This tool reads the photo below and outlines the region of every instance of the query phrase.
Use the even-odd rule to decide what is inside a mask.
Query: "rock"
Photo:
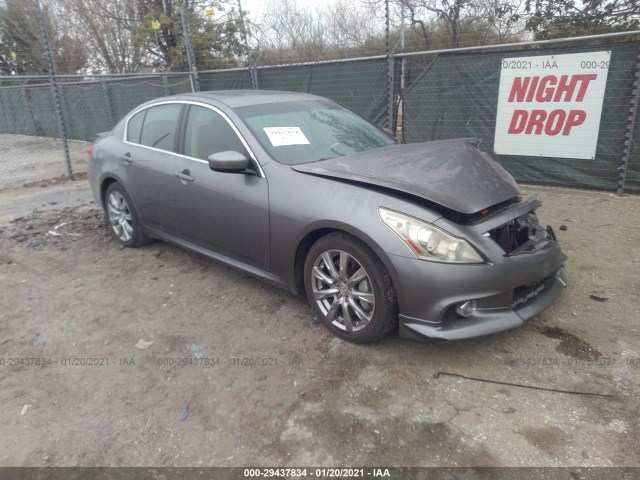
[[[568,229],[569,228],[565,225],[560,225],[559,230],[562,231],[567,231]]]
[[[136,348],[140,350],[146,350],[150,348],[152,346],[153,342],[151,341],[146,341],[142,339],[139,339],[137,343],[135,345]]]
[[[180,419],[182,421],[186,421],[188,417],[189,413],[190,402],[187,402],[185,406],[183,408],[181,412]]]
[[[13,235],[11,238],[17,242],[20,243],[24,242],[28,240],[28,236],[25,234],[21,232],[18,233]]]
[[[45,243],[45,239],[43,236],[39,235],[37,236],[32,238],[29,242],[27,246],[31,248],[38,248],[44,244]]]
[[[606,302],[610,299],[609,298],[601,295],[591,294],[588,296],[593,300],[599,302]]]
[[[202,350],[204,348],[200,345],[193,344],[188,347],[188,349],[192,354],[195,358],[200,359],[204,358],[204,354]]]
[[[22,407],[20,414],[22,416],[26,415],[28,411],[31,406],[32,405],[26,404]]]

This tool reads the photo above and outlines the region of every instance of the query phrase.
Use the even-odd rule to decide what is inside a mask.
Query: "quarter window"
[[[127,136],[127,141],[135,143],[140,143],[140,136],[142,129],[143,122],[147,111],[146,109],[140,112],[139,112],[130,118],[128,123]]]
[[[182,105],[178,104],[167,104],[148,108],[142,126],[142,130],[139,142],[143,145],[168,151],[175,152],[175,138],[180,112]]]
[[[230,125],[221,115],[214,111],[207,108],[196,106],[191,106],[186,126],[184,152],[188,156],[205,160],[212,154],[225,151],[234,151],[242,153],[246,156],[248,155],[241,140]]]

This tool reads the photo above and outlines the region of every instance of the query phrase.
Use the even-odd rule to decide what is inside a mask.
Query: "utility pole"
[[[56,78],[54,62],[46,29],[42,8],[40,4],[40,0],[34,0],[45,51],[45,54],[48,66],[49,78],[54,106],[56,113],[65,158],[67,173],[67,177],[69,181],[73,181],[73,174],[67,139],[67,131],[61,101],[60,93]]]
[[[247,54],[247,62],[249,70],[251,81],[251,88],[254,90],[258,88],[257,73],[255,65],[252,64],[252,59],[251,50],[248,41],[248,37],[245,24],[243,11],[242,9],[241,0],[237,0],[241,22],[241,33],[243,41]]]
[[[180,11],[183,34],[188,63],[189,65],[192,92],[196,92],[199,91],[199,81],[195,57],[191,40],[191,36],[187,21],[187,17],[186,0],[182,4]]]
[[[390,9],[389,0],[385,0],[385,48],[387,64],[387,107],[385,127],[389,132],[392,132],[393,124],[393,108],[394,104],[393,91],[393,77],[394,61],[390,45]]]

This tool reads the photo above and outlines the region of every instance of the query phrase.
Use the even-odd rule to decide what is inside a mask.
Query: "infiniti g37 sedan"
[[[516,328],[551,304],[565,286],[563,271],[565,258],[551,228],[539,225],[535,212],[540,203],[536,198],[522,198],[512,176],[480,149],[478,139],[459,139],[400,145],[395,139],[354,113],[325,98],[306,94],[266,91],[221,91],[179,95],[153,100],[134,109],[108,133],[100,134],[91,151],[89,178],[95,199],[104,209],[114,235],[125,247],[137,247],[155,238],[182,246],[306,296],[319,318],[336,336],[352,342],[375,341],[398,326],[401,335],[416,339],[462,339]]]

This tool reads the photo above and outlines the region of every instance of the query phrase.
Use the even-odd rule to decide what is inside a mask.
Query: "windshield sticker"
[[[292,145],[305,145],[310,143],[299,127],[265,127],[264,130],[268,137],[274,147]]]

